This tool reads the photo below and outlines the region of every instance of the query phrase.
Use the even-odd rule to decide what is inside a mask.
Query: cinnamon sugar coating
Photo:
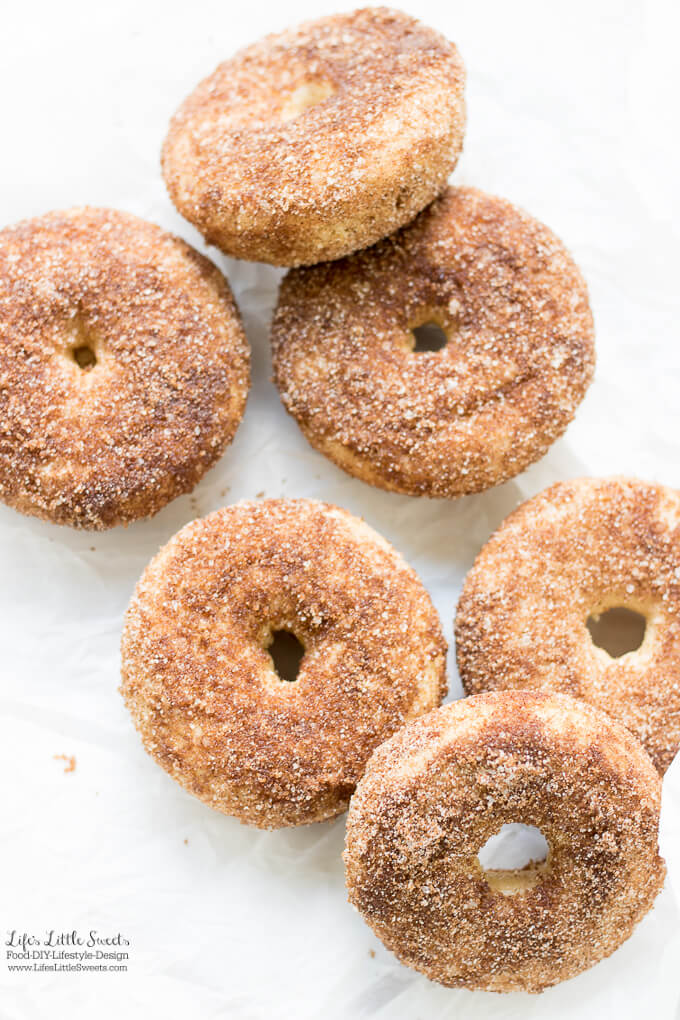
[[[680,746],[680,492],[634,479],[583,478],[552,486],[513,512],[483,548],[468,575],[458,607],[455,626],[458,666],[467,693],[503,688],[539,688],[567,693],[585,700],[609,713],[638,737],[661,773],[665,772]],[[598,616],[614,606],[639,612],[647,621],[642,646],[615,659],[594,643],[586,626],[589,615]]]
[[[511,478],[543,455],[569,423],[590,382],[594,366],[593,325],[585,283],[565,248],[548,229],[507,202],[470,188],[451,188],[406,228],[372,248],[338,262],[289,272],[282,283],[272,330],[275,380],[286,408],[295,417],[309,442],[350,474],[378,487],[407,494],[449,497],[480,491]],[[429,321],[438,322],[449,338],[445,348],[435,352],[414,352],[413,328]]]
[[[562,695],[533,692],[506,691],[483,694],[447,705],[408,725],[376,750],[350,804],[345,855],[349,897],[379,938],[403,963],[448,986],[501,992],[520,991],[536,992],[576,975],[610,954],[628,938],[663,886],[665,867],[657,846],[661,780],[641,745],[622,726],[591,706]],[[547,861],[517,871],[485,873],[476,857],[482,847],[504,824],[516,822],[538,827],[549,845]]]
[[[438,705],[445,692],[445,647],[438,616],[419,579],[394,550],[361,520],[336,507],[310,500],[268,500],[235,504],[187,525],[158,553],[141,578],[126,616],[122,645],[122,692],[148,752],[180,784],[213,808],[260,828],[276,828],[324,820],[344,811],[373,749],[410,719]],[[292,631],[306,649],[296,681],[288,682],[279,678],[267,649],[275,631]]]
[[[211,242],[235,257],[289,266],[335,259],[368,245],[404,225],[442,191],[461,150],[465,123],[464,69],[455,46],[413,18],[388,8],[370,8],[314,20],[277,35],[270,35],[227,60],[197,87],[173,117],[162,153],[163,174],[174,205]]]
[[[60,524],[89,529],[103,529],[155,513],[174,497],[191,490],[230,442],[242,417],[249,385],[249,350],[228,284],[214,265],[179,239],[131,215],[111,210],[80,208],[27,220],[0,232],[0,498],[15,509]]]

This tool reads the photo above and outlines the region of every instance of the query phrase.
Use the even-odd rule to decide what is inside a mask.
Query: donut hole
[[[520,823],[508,823],[488,839],[477,855],[477,859],[485,879],[491,888],[506,895],[510,895],[532,888],[537,884],[546,868],[549,851],[549,846],[542,832],[537,827]]]
[[[330,82],[320,81],[307,81],[296,87],[284,101],[281,110],[281,121],[287,122],[295,119],[313,107],[318,105],[328,98],[335,92],[335,88]]]
[[[640,648],[644,640],[647,623],[646,618],[639,612],[623,607],[613,607],[601,613],[593,613],[588,617],[586,625],[594,645],[606,652],[611,658],[619,658]]]
[[[65,324],[63,353],[83,372],[87,372],[94,368],[98,361],[96,350],[97,346],[97,339],[92,333],[85,313],[80,305]]]
[[[97,358],[95,352],[92,347],[87,344],[79,344],[71,349],[71,356],[81,370],[87,371],[94,367],[97,363]]]
[[[436,352],[442,350],[448,342],[448,335],[440,324],[431,320],[414,327],[411,331],[414,338],[413,353],[419,353]]]
[[[295,635],[290,631],[282,629],[272,632],[271,641],[267,649],[271,658],[275,672],[281,681],[288,683],[295,682],[298,678],[301,663],[305,653],[305,648]]]
[[[395,207],[396,211],[400,211],[406,204],[409,201],[411,194],[410,190],[407,188],[402,188],[399,192],[395,200]]]

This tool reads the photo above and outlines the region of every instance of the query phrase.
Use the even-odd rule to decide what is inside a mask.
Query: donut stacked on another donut
[[[236,257],[290,266],[337,258],[368,245],[406,224],[442,191],[461,151],[464,128],[464,69],[455,46],[433,30],[401,12],[384,8],[370,8],[311,21],[277,35],[270,35],[223,63],[197,87],[174,116],[163,149],[163,171],[169,193],[178,210],[221,250]]]
[[[0,498],[16,509],[63,525],[99,530],[154,514],[172,498],[191,490],[232,439],[244,411],[249,384],[249,349],[229,287],[217,268],[185,242],[134,216],[112,210],[85,208],[53,213],[0,230]]]
[[[668,768],[680,745],[680,492],[632,479],[582,479],[556,484],[520,506],[487,542],[467,577],[458,606],[455,627],[458,667],[467,694],[502,688],[538,688],[563,692],[586,700],[622,722],[640,740],[661,773]],[[586,622],[614,606],[642,613],[646,620],[645,638],[638,649],[614,658],[593,643]]]
[[[336,507],[309,500],[268,500],[240,503],[188,524],[157,554],[140,581],[126,617],[122,647],[123,694],[149,753],[181,784],[212,807],[253,825],[269,829],[323,820],[344,811],[373,749],[410,719],[438,705],[445,692],[445,645],[436,611],[416,575],[388,543],[357,518]],[[296,682],[285,682],[276,673],[268,649],[275,631],[291,631],[306,649]]]
[[[295,417],[309,442],[350,474],[381,488],[408,494],[449,497],[480,491],[511,478],[539,458],[565,429],[591,381],[594,364],[593,325],[585,283],[563,244],[545,227],[505,201],[469,188],[451,188],[411,225],[372,248],[335,263],[291,271],[283,281],[272,329],[275,380],[286,408]],[[449,340],[438,352],[414,353],[414,328],[430,321],[440,324]]]
[[[663,884],[665,868],[657,846],[662,782],[642,747],[624,727],[596,709],[566,696],[539,692],[502,691],[468,698],[441,708],[409,724],[374,752],[350,805],[345,855],[349,897],[381,940],[405,964],[446,985],[501,992],[521,990],[535,993],[581,972],[618,949],[652,905]],[[541,828],[550,849],[546,860],[518,871],[485,873],[476,857],[484,845],[505,823],[521,822]]]

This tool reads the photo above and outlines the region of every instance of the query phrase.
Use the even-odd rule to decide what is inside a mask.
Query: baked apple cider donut
[[[651,907],[664,882],[665,866],[657,851],[661,781],[643,747],[624,727],[589,705],[564,695],[505,690],[476,696],[444,706],[409,724],[375,751],[351,802],[348,818],[345,857],[349,897],[379,938],[403,963],[448,986],[500,992],[538,992],[584,971],[619,948]],[[490,838],[512,822],[538,827],[549,847],[546,859],[516,870],[484,870],[478,856]]]
[[[311,500],[280,500],[240,503],[188,524],[160,551],[141,578],[127,614],[122,645],[123,694],[148,752],[184,787],[213,808],[263,829],[322,821],[344,811],[372,750],[405,722],[437,706],[445,692],[445,644],[436,612],[419,579],[394,550],[361,520],[336,507]],[[281,635],[293,635],[305,649],[296,678],[276,672],[273,648]]]
[[[283,279],[272,331],[275,378],[283,401],[311,444],[352,475],[381,488],[412,495],[453,497],[482,490],[507,480],[541,457],[570,421],[591,380],[594,366],[593,325],[585,283],[565,248],[549,230],[507,202],[468,188],[451,188],[408,227],[370,249],[333,264],[294,270]],[[439,351],[416,349],[419,328],[436,323],[446,344]]]
[[[464,69],[455,46],[436,32],[401,12],[384,8],[370,8],[311,21],[280,34],[268,36],[221,64],[184,102],[172,120],[162,153],[162,169],[170,195],[179,212],[225,253],[239,258],[291,266],[337,258],[373,243],[408,222],[441,192],[462,148],[464,128]]]
[[[471,694],[499,688],[538,688],[563,692],[585,700],[609,713],[637,736],[662,774],[668,768],[680,744],[680,492],[632,479],[581,478],[552,486],[514,511],[483,548],[465,581],[455,625],[458,665],[465,690]]]
[[[249,384],[249,350],[228,284],[214,265],[178,238],[131,215],[106,209],[83,208],[32,218],[0,232],[0,498],[17,510],[57,523],[98,530],[154,514],[174,497],[191,490],[232,439],[243,413]]]

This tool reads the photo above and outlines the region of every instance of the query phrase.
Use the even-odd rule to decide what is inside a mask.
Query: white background
[[[344,821],[264,835],[216,814],[180,790],[144,753],[117,693],[121,618],[136,580],[151,555],[185,522],[231,500],[260,494],[322,497],[360,514],[395,543],[422,576],[438,606],[449,639],[462,578],[488,534],[519,501],[557,479],[587,473],[630,473],[680,487],[678,384],[680,373],[678,270],[678,27],[671,0],[421,2],[409,9],[457,42],[468,69],[468,125],[464,155],[452,179],[509,197],[551,226],[572,249],[588,280],[596,319],[598,359],[597,377],[567,434],[538,466],[497,490],[451,504],[382,494],[342,474],[308,447],[282,409],[270,381],[267,327],[279,274],[271,269],[232,262],[210,251],[235,287],[253,349],[253,391],[234,445],[197,489],[148,522],[97,536],[40,524],[0,507],[0,624],[2,635],[2,806],[0,926],[4,928],[120,931],[132,941],[129,973],[12,977],[0,961],[1,1020],[107,1017],[382,1018],[609,1016],[672,1018],[677,1005],[680,967],[679,913],[670,883],[632,939],[608,961],[540,998],[443,990],[397,964],[345,902],[341,858]],[[222,59],[261,34],[336,8],[332,3],[145,2],[138,0],[10,4],[4,0],[0,70],[2,165],[0,223],[83,203],[117,206],[156,221],[200,245],[197,234],[174,213],[159,177],[159,149],[169,117],[187,92]],[[664,806],[669,863],[680,842],[677,804]],[[77,756],[77,770],[65,775],[60,753]],[[451,695],[461,693],[451,655]]]

